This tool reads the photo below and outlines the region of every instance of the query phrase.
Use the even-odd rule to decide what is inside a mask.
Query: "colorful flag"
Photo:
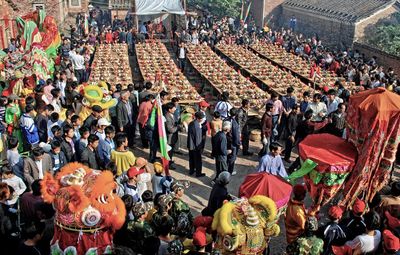
[[[160,147],[161,158],[165,173],[165,175],[169,176],[170,175],[169,170],[169,164],[170,158],[168,154],[168,151],[172,148],[168,145],[167,140],[166,132],[164,123],[165,121],[165,117],[163,116],[161,100],[159,94],[156,99],[157,119],[157,124],[159,137]]]
[[[243,20],[243,16],[244,6],[244,1],[246,0],[242,0],[242,3],[240,16],[240,20]]]
[[[84,34],[87,35],[89,34],[89,29],[88,16],[89,15],[85,14],[84,19]]]
[[[246,21],[248,17],[252,3],[253,2],[250,2],[247,9],[246,15],[244,19],[244,21]]]

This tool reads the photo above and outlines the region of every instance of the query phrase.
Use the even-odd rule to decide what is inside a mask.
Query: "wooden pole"
[[[136,30],[137,34],[139,31],[138,16],[137,17],[136,10],[136,1],[134,0],[132,0],[132,5],[131,9],[134,17],[134,26]]]

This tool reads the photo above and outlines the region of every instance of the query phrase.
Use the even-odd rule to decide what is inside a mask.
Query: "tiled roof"
[[[330,18],[346,22],[350,22],[352,23],[368,17],[372,15],[376,12],[389,6],[395,3],[398,0],[287,0],[283,3],[283,7],[294,8],[303,10],[303,11]]]

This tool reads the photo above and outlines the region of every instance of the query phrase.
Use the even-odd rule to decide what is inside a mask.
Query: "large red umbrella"
[[[287,182],[280,177],[275,176],[267,173],[256,173],[247,175],[244,181],[241,185],[239,191],[239,197],[244,197],[249,198],[255,195],[263,195],[268,197],[272,199],[276,204],[278,209],[284,207],[288,202],[290,198],[292,190],[292,186]]]
[[[351,205],[355,199],[361,194],[367,200],[371,200],[377,191],[379,191],[387,182],[389,178],[392,166],[396,156],[396,152],[400,141],[400,96],[383,88],[377,88],[358,93],[350,97],[347,119],[348,131],[347,133],[349,141],[354,144],[358,152],[358,159],[351,175],[347,181],[345,187],[346,193],[343,202],[344,205]]]

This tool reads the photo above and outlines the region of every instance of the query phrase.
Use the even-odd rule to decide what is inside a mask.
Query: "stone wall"
[[[392,67],[393,68],[395,73],[399,75],[400,73],[400,57],[392,55],[389,54],[380,50],[367,45],[356,42],[354,44],[354,50],[358,50],[361,54],[365,54],[366,59],[369,59],[376,55],[378,64],[384,66],[387,70],[387,68]]]
[[[280,18],[280,25],[285,27],[289,27],[289,21],[292,16],[296,17],[297,20],[296,31],[302,33],[308,37],[317,35],[321,39],[323,44],[331,47],[338,48],[350,47],[352,46],[355,30],[354,24],[346,23],[305,12],[302,10],[293,8],[283,7],[282,14]]]

